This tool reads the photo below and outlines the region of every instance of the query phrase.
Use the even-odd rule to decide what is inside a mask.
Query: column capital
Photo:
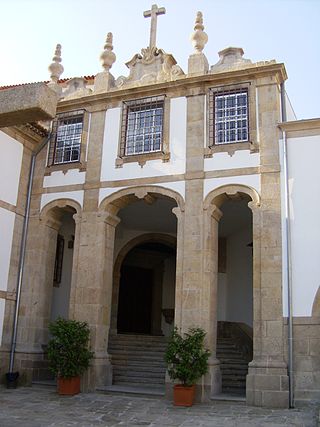
[[[216,206],[217,205],[212,204],[207,207],[204,208],[205,211],[207,211],[208,215],[214,219],[215,219],[218,223],[223,215],[222,211]]]
[[[184,212],[185,211],[181,210],[181,208],[177,206],[178,207],[174,207],[172,210],[172,213],[176,216],[178,220],[181,220],[182,216]]]
[[[97,216],[98,222],[103,222],[111,226],[115,227],[119,224],[121,220],[118,216],[114,215],[109,212],[98,212]]]

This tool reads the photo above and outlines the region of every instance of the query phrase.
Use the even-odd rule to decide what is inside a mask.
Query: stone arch
[[[145,233],[132,239],[123,246],[120,250],[115,261],[113,271],[113,278],[112,301],[112,313],[111,326],[114,332],[116,331],[117,318],[118,304],[119,288],[120,284],[120,272],[122,264],[125,258],[130,251],[135,247],[141,244],[146,243],[153,242],[162,243],[173,248],[177,247],[176,246],[176,237],[167,234],[161,233]]]
[[[50,220],[54,220],[59,221],[64,211],[72,212],[80,216],[82,210],[81,206],[77,201],[70,199],[64,198],[66,199],[57,199],[51,201],[43,207],[40,213],[40,220],[47,222]]]
[[[116,215],[120,209],[138,200],[145,200],[146,203],[151,203],[155,198],[166,197],[170,198],[175,200],[177,204],[181,211],[184,211],[184,200],[182,196],[177,192],[168,188],[160,186],[148,185],[150,186],[139,186],[131,187],[117,191],[108,196],[100,202],[99,211],[107,211],[114,215]]]
[[[258,207],[260,206],[260,196],[254,188],[240,184],[226,184],[215,189],[210,192],[206,197],[204,201],[204,209],[208,209],[212,204],[219,208],[226,200],[231,199],[241,198],[241,195],[244,194],[248,195],[251,199],[253,203],[253,206]],[[250,204],[249,207],[253,207]]]
[[[240,184],[226,184],[214,189],[208,193],[204,200],[203,206],[204,210],[204,263],[206,270],[204,276],[204,280],[208,289],[211,289],[213,295],[211,309],[214,314],[214,318],[211,324],[211,328],[208,332],[208,344],[212,354],[212,358],[216,359],[217,326],[218,282],[218,253],[219,223],[222,216],[221,208],[224,202],[231,200],[248,200],[248,206],[252,211],[253,239],[253,289],[260,289],[260,275],[258,270],[259,266],[260,252],[260,196],[254,188]],[[253,328],[257,330],[254,333],[254,337],[257,336],[258,322],[254,320],[259,318],[259,304],[257,296],[253,291]],[[216,385],[216,391],[221,392],[219,380]],[[220,371],[218,367],[217,379]]]
[[[320,287],[318,287],[318,289],[315,295],[315,296],[312,309],[312,316],[315,317],[320,317]]]

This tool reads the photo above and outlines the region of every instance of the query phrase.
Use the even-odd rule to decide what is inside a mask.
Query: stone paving
[[[289,410],[277,410],[249,407],[241,403],[213,402],[209,404],[197,404],[190,408],[174,407],[171,402],[161,399],[145,397],[91,393],[87,394],[83,393],[72,397],[61,397],[57,395],[53,388],[34,386],[30,388],[19,388],[15,390],[0,389],[0,427],[57,427],[80,426],[84,427],[99,426],[110,427],[114,426],[191,427],[281,427],[285,426],[300,427],[318,427],[319,407],[312,407]]]

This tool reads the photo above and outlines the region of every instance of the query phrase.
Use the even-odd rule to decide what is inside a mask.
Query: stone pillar
[[[215,205],[211,205],[209,208],[204,210],[204,261],[203,284],[204,300],[207,304],[206,310],[202,312],[204,319],[207,323],[208,338],[207,339],[208,347],[211,352],[211,356],[209,360],[209,372],[206,381],[210,388],[210,395],[213,396],[221,392],[222,379],[221,378],[220,363],[216,357],[217,341],[217,311],[218,289],[218,248],[219,226],[219,222],[222,216],[222,212]]]
[[[261,141],[260,145],[261,167],[261,206],[257,207],[249,204],[253,212],[253,258],[254,270],[253,275],[254,309],[254,335],[253,360],[249,365],[249,373],[247,377],[247,403],[252,405],[270,407],[288,407],[288,384],[287,367],[285,359],[282,294],[282,262],[280,174],[278,140],[279,136],[277,125],[280,114],[280,97],[277,81],[268,80],[256,81],[259,93],[259,121]]]
[[[23,283],[21,294],[17,340],[15,359],[15,369],[19,370],[23,373],[25,381],[23,382],[31,383],[32,379],[41,379],[41,369],[46,367],[43,363],[43,345],[48,342],[48,326],[50,319],[54,268],[56,252],[57,235],[61,222],[50,217],[44,220],[34,217],[30,219],[29,226]]]
[[[183,226],[183,245],[182,282],[180,288],[177,287],[176,296],[176,313],[175,324],[184,332],[193,327],[202,327],[207,333],[207,344],[213,353],[210,363],[210,373],[201,379],[201,383],[197,384],[196,400],[206,400],[210,398],[212,388],[214,393],[218,391],[220,387],[219,365],[215,357],[215,348],[216,334],[213,318],[216,308],[216,292],[213,288],[214,282],[205,283],[204,256],[205,235],[208,231],[208,226],[205,225],[205,218],[203,208],[204,176],[204,145],[205,95],[197,90],[193,95],[189,96],[187,102],[187,126],[185,208]],[[179,258],[176,265],[179,269]]]
[[[113,265],[114,249],[115,229],[120,220],[111,214],[107,213],[87,213],[82,215],[79,253],[78,264],[78,278],[76,287],[74,291],[74,315],[75,319],[88,322],[91,330],[91,347],[95,354],[91,367],[84,377],[83,388],[91,390],[100,385],[112,384],[112,369],[107,350],[110,325],[111,321],[111,309],[113,274]]]

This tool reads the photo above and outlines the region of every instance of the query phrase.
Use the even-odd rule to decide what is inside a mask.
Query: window
[[[61,284],[62,272],[63,259],[64,247],[64,238],[62,235],[58,234],[57,239],[56,253],[54,269],[54,277],[53,284],[55,287],[59,287],[60,282]]]
[[[249,141],[248,110],[248,93],[247,89],[240,89],[242,90],[219,91],[215,91],[211,90],[209,99],[210,107],[209,133],[210,141],[210,145],[216,145],[236,143],[245,142]]]
[[[120,156],[123,157],[150,153],[161,152],[163,143],[163,128],[164,106],[164,96],[159,97],[153,97],[125,102],[123,110],[122,121],[121,139]]]
[[[49,166],[56,165],[67,164],[76,162],[80,162],[81,146],[84,113],[82,110],[71,112],[66,114],[60,115],[54,120],[52,129],[48,163]]]

